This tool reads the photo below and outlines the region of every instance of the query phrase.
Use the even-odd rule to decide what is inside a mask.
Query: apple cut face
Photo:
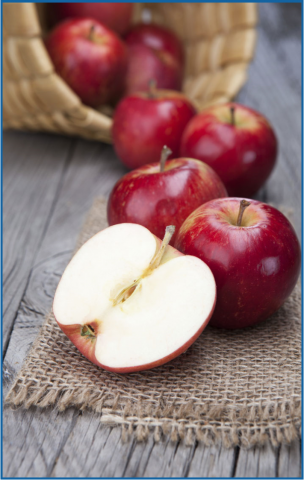
[[[161,248],[161,241],[146,228],[135,224],[119,224],[101,231],[84,244],[73,258],[62,276],[55,295],[53,309],[56,320],[61,328],[84,355],[91,361],[108,370],[118,372],[129,372],[147,369],[163,364],[185,351],[201,333],[211,317],[216,302],[216,288],[214,278],[208,266],[198,258],[181,254],[171,246],[166,246],[158,267],[153,262]]]

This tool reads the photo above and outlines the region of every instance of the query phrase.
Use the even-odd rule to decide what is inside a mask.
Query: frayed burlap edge
[[[137,441],[145,441],[152,433],[156,442],[160,441],[163,435],[170,436],[171,440],[175,441],[183,439],[187,445],[191,445],[197,441],[209,446],[221,443],[228,448],[239,446],[248,448],[257,445],[262,445],[269,441],[275,447],[281,444],[288,444],[301,437],[301,397],[297,395],[291,396],[291,401],[271,402],[266,404],[253,403],[246,406],[240,405],[215,405],[211,403],[203,404],[198,407],[194,405],[191,399],[177,407],[174,402],[168,405],[160,397],[157,403],[144,403],[140,401],[135,405],[120,396],[106,393],[93,391],[92,387],[84,387],[80,385],[75,388],[70,388],[57,385],[45,386],[37,389],[35,380],[26,383],[22,377],[22,372],[26,372],[30,365],[33,353],[38,349],[41,339],[48,327],[53,326],[54,320],[53,316],[49,315],[41,329],[21,370],[14,382],[5,400],[7,404],[14,408],[21,406],[28,408],[33,406],[43,408],[54,406],[60,411],[72,407],[76,407],[82,410],[89,409],[101,414],[101,422],[106,425],[119,426],[122,431],[122,440],[127,441],[133,433]],[[76,250],[91,236],[93,219],[89,216],[78,240]],[[105,215],[105,199],[97,199],[95,206],[102,207]],[[295,290],[300,302],[300,289],[299,284]]]
[[[222,444],[227,448],[238,446],[249,448],[258,445],[263,445],[269,441],[275,447],[284,444],[290,444],[293,440],[301,438],[301,404],[300,399],[296,402],[270,403],[266,406],[254,405],[244,408],[235,408],[232,412],[223,405],[204,405],[200,411],[194,408],[191,401],[181,406],[177,413],[174,404],[164,407],[160,404],[156,407],[152,405],[140,405],[135,408],[129,403],[122,409],[117,409],[120,399],[97,394],[93,395],[91,390],[86,388],[80,388],[76,390],[50,390],[42,389],[31,393],[31,385],[22,385],[17,380],[11,389],[5,401],[12,406],[16,407],[22,404],[28,409],[32,406],[43,408],[55,405],[60,412],[70,407],[77,407],[82,410],[89,409],[101,414],[101,423],[111,426],[120,426],[122,430],[122,441],[127,442],[133,433],[138,441],[145,441],[152,433],[156,442],[160,441],[163,435],[170,436],[172,441],[185,440],[186,445],[193,445],[197,440],[207,446]]]

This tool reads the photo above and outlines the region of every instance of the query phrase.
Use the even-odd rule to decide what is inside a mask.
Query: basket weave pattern
[[[42,41],[43,31],[42,15],[38,15],[36,3],[8,3],[3,5],[3,127],[8,128],[54,132],[75,135],[111,143],[111,118],[101,112],[83,105],[80,99],[56,73]],[[134,22],[139,19],[144,7],[149,9],[153,22],[167,26],[175,32],[183,42],[186,54],[186,66],[183,90],[196,107],[200,110],[213,103],[228,101],[236,95],[246,80],[246,71],[254,52],[256,35],[257,10],[256,3],[215,3],[171,4],[161,3],[159,4],[136,4]]]

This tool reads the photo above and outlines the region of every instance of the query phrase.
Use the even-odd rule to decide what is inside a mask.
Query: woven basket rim
[[[98,139],[111,143],[111,133],[112,119],[102,111],[84,105],[81,100],[55,71],[55,70],[42,39],[42,30],[38,15],[37,4],[33,3],[21,4],[3,4],[3,36],[5,51],[4,59],[5,66],[10,65],[15,59],[18,47],[23,52],[26,48],[36,50],[33,54],[38,56],[39,49],[40,58],[34,60],[42,65],[42,72],[35,73],[36,64],[34,63],[33,71],[24,76],[23,72],[26,68],[19,59],[21,66],[14,70],[12,77],[8,74],[9,68],[4,69],[4,87],[3,126],[16,128],[43,129],[81,135],[88,138]],[[234,8],[243,9],[245,21],[236,28],[225,31],[221,30],[210,40],[207,34],[197,38],[195,41],[214,41],[215,46],[213,50],[217,48],[216,42],[224,47],[228,36],[231,36],[231,42],[235,41],[232,36],[244,31],[249,39],[250,31],[252,35],[248,49],[247,58],[236,61],[224,63],[210,71],[212,75],[220,77],[225,72],[230,77],[229,92],[219,88],[219,93],[214,97],[206,97],[203,108],[207,108],[210,104],[221,103],[233,99],[245,82],[247,75],[247,69],[255,49],[256,26],[257,20],[257,3],[243,3]],[[22,115],[20,115],[20,103],[17,108],[13,90],[20,88],[26,90],[25,85],[26,81],[34,83],[33,102],[41,106],[39,113],[29,108],[26,112],[27,97],[21,90],[22,106]],[[204,78],[210,74],[209,70],[193,77],[186,77],[182,92],[187,95],[187,85],[193,80],[207,83]],[[38,91],[48,91],[50,81],[53,86],[52,101],[48,98],[46,103],[43,93],[38,97]],[[225,4],[201,4],[211,8],[231,9]],[[190,97],[197,109],[202,110],[202,103]],[[250,11],[254,20],[246,21]],[[53,111],[49,106],[50,102],[56,104]],[[158,5],[150,4],[152,8],[162,8]],[[190,85],[188,90],[192,92],[196,88]],[[13,15],[17,8],[19,16]],[[47,125],[50,118],[51,124]],[[184,40],[185,46],[188,40]],[[193,45],[193,41],[187,43]]]

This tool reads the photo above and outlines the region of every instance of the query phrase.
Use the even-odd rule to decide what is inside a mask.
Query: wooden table
[[[4,132],[4,213],[4,296],[3,300],[4,366],[4,394],[8,388],[27,354],[50,307],[57,283],[71,255],[79,229],[95,196],[108,195],[115,181],[126,172],[109,145],[77,139],[39,133]],[[151,438],[147,443],[121,443],[119,429],[101,426],[98,414],[72,409],[59,413],[54,409],[43,410],[32,408],[28,410],[4,408],[4,475],[15,477],[71,476],[76,477],[150,476],[235,477],[300,476],[300,444],[297,440],[290,446],[254,448],[250,450],[228,449],[221,447],[205,447],[200,444],[189,447],[182,442],[173,443],[165,439],[157,445]],[[293,218],[297,233],[300,237],[301,190],[301,4],[261,4],[257,52],[249,73],[249,80],[239,96],[240,101],[265,113],[275,128],[280,144],[279,160],[274,173],[257,198],[293,209]]]

